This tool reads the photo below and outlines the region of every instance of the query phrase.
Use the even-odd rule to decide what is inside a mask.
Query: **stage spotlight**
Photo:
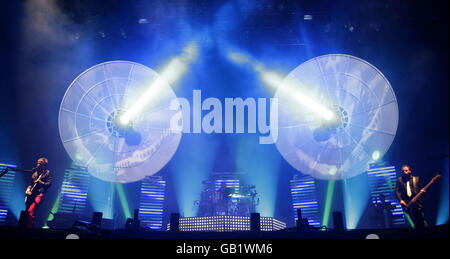
[[[102,31],[98,31],[98,35],[99,34],[101,38],[105,38],[106,37],[106,33],[105,32],[101,30]]]
[[[173,58],[169,63],[163,70],[160,77],[158,77],[155,81],[151,83],[146,92],[142,94],[140,98],[120,117],[120,122],[125,125],[129,123],[133,117],[137,115],[146,105],[156,100],[158,96],[161,89],[168,84],[173,84],[176,80],[180,78],[182,74],[186,71],[188,64],[197,58],[198,54],[198,47],[193,41],[183,49],[181,56]]]
[[[380,237],[376,234],[368,234],[366,237],[366,239],[380,239]]]
[[[67,239],[80,239],[80,237],[76,234],[75,234],[71,233],[73,234],[69,234],[64,238]]]
[[[312,20],[313,18],[313,16],[311,15],[304,15],[304,20]]]
[[[376,150],[372,153],[372,157],[373,161],[378,161],[376,160],[380,159],[380,152],[377,150]]]
[[[145,18],[140,18],[138,21],[139,24],[147,24],[148,22],[149,21]]]
[[[332,166],[329,171],[330,176],[331,175],[335,175],[337,171],[337,170],[336,166]]]

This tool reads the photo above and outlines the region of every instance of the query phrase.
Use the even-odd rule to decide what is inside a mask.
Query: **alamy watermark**
[[[247,110],[247,133],[257,133],[257,129],[262,136],[259,137],[259,144],[272,144],[276,142],[278,137],[278,98],[270,98],[269,113],[267,110],[267,102],[266,98],[246,98],[245,100],[241,98],[225,98],[224,104],[217,98],[210,97],[202,101],[201,96],[201,90],[193,90],[192,106],[187,98],[176,98],[170,104],[170,110],[179,110],[179,112],[175,113],[170,120],[170,127],[172,132],[177,133],[204,133],[208,134],[215,133],[245,133],[245,115]],[[202,111],[208,112],[202,117]]]

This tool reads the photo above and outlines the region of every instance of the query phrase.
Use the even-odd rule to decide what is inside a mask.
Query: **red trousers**
[[[43,201],[44,197],[44,194],[41,193],[36,196],[31,204],[28,209],[28,213],[27,228],[31,229],[33,227],[35,218],[35,212],[39,204]]]

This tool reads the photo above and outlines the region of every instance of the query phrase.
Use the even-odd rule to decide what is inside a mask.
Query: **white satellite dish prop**
[[[175,133],[170,130],[170,119],[178,110],[170,109],[170,103],[177,97],[168,83],[160,78],[157,72],[141,64],[125,61],[112,61],[99,64],[90,68],[82,73],[71,83],[64,96],[59,110],[59,127],[60,137],[65,149],[71,158],[77,165],[87,167],[90,174],[102,180],[123,183],[138,181],[157,172],[167,164],[177,150],[181,137],[181,133]],[[164,83],[154,99],[127,124],[120,123],[120,118],[158,78]]]
[[[286,161],[301,173],[310,175],[314,178],[328,180],[337,180],[350,178],[366,171],[374,157],[381,157],[387,152],[395,137],[397,129],[399,116],[397,101],[393,90],[389,82],[379,70],[364,60],[349,55],[337,54],[316,57],[305,62],[293,70],[285,79],[275,94],[279,104],[279,132],[276,146]],[[309,108],[299,103],[290,92],[284,90],[283,85],[295,85],[294,90],[306,94],[334,114],[333,119],[327,121]]]

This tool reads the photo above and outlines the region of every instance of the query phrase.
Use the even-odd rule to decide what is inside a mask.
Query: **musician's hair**
[[[43,160],[46,166],[48,163],[48,159],[44,157],[42,157],[37,160]]]
[[[411,166],[407,164],[403,164],[401,167],[401,168],[406,167],[408,167],[411,171]]]

